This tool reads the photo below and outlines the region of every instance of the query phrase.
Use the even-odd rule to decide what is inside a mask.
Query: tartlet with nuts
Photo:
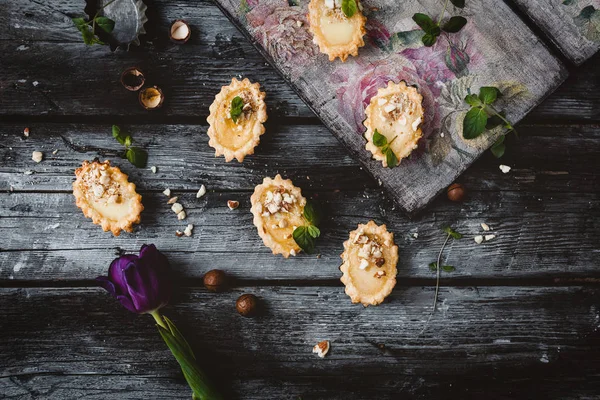
[[[264,244],[272,250],[273,254],[281,254],[286,258],[297,255],[301,248],[294,240],[293,233],[295,228],[305,225],[306,221],[303,215],[307,200],[302,196],[300,188],[294,186],[291,180],[285,180],[278,175],[273,179],[268,177],[264,178],[263,183],[257,186],[251,198],[251,211],[253,215],[253,221]]]
[[[393,233],[388,232],[385,225],[379,226],[370,220],[367,224],[359,224],[357,229],[351,232],[348,239],[344,244],[344,251],[341,256],[343,262],[340,269],[343,274],[341,281],[346,286],[345,291],[353,303],[361,303],[365,306],[380,304],[392,291],[396,283],[398,255],[398,247],[394,244]]]
[[[360,10],[359,1],[355,1],[359,7],[350,18],[342,10],[342,0],[311,0],[308,7],[309,11],[308,18],[310,26],[310,31],[313,35],[313,42],[319,46],[320,52],[328,55],[330,61],[334,61],[338,56],[343,63],[350,56],[357,56],[359,48],[365,45],[363,37],[366,33],[365,25],[366,23],[366,18]]]
[[[374,159],[382,161],[384,167],[388,167],[387,157],[382,150],[382,147],[377,145],[374,139],[375,132],[384,136],[398,163],[410,155],[412,151],[418,147],[418,142],[422,136],[421,127],[424,115],[423,98],[416,88],[408,85],[403,81],[397,84],[390,80],[387,87],[379,89],[377,94],[371,100],[365,111],[366,119],[364,123],[366,130],[364,135],[367,141],[366,147],[373,155]]]
[[[251,84],[247,78],[240,81],[233,77],[230,85],[222,87],[210,107],[210,114],[207,119],[209,126],[207,133],[209,137],[209,145],[215,149],[215,157],[224,156],[227,163],[235,158],[241,163],[247,155],[254,154],[254,150],[260,141],[260,137],[265,131],[264,123],[267,119],[266,105],[264,101],[266,94],[260,91],[260,83]]]
[[[100,225],[104,231],[111,231],[114,236],[119,236],[122,230],[129,232],[133,232],[133,225],[141,222],[141,213],[144,208],[141,201],[142,197],[137,193],[135,184],[128,181],[128,176],[117,167],[111,166],[109,161],[100,162],[95,160],[91,162],[85,160],[81,167],[75,171],[76,179],[73,185],[73,193],[76,200],[76,204],[83,212],[85,216],[92,219],[94,224]]]

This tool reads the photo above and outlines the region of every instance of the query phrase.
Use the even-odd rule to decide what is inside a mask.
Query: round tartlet
[[[100,225],[104,231],[111,231],[114,236],[119,236],[122,230],[129,232],[133,232],[133,225],[141,222],[141,213],[144,208],[141,201],[142,197],[137,193],[135,184],[128,181],[128,176],[117,167],[111,166],[109,161],[100,162],[95,160],[91,162],[85,160],[81,167],[75,171],[76,179],[73,185],[73,193],[76,200],[76,204],[83,212],[85,216],[92,219],[94,224]]]
[[[345,287],[345,292],[351,299],[352,303],[361,303],[365,306],[380,304],[392,291],[396,283],[398,255],[398,247],[394,244],[393,233],[388,232],[385,225],[378,226],[372,220],[365,224],[359,224],[357,229],[351,232],[348,239],[344,244],[344,251],[341,256],[343,262],[340,269],[343,274],[341,280]]]
[[[260,137],[265,131],[264,123],[267,119],[266,105],[264,101],[266,94],[260,91],[260,83],[251,84],[247,78],[240,81],[233,77],[230,85],[222,87],[210,107],[210,114],[207,119],[209,126],[207,133],[209,137],[209,145],[215,149],[215,157],[223,155],[226,162],[236,159],[241,163],[246,155],[254,154],[254,150],[260,141]],[[242,113],[235,123],[231,115],[232,100],[239,96],[243,102]]]
[[[293,232],[295,228],[307,224],[303,215],[306,199],[302,196],[300,188],[294,186],[291,180],[283,180],[279,174],[273,179],[268,177],[264,178],[263,183],[257,186],[251,198],[251,211],[253,215],[253,221],[265,245],[272,250],[273,254],[281,254],[286,258],[297,255],[301,250],[293,238]]]
[[[308,7],[309,11],[308,18],[310,31],[313,35],[313,42],[319,46],[320,52],[328,55],[330,61],[334,61],[338,56],[343,63],[349,55],[358,56],[358,49],[365,45],[363,37],[366,33],[365,24],[367,19],[362,13],[359,8],[353,16],[349,18],[344,14],[341,8],[341,4],[342,0],[311,0]]]
[[[391,143],[390,147],[398,159],[398,163],[410,155],[412,151],[418,147],[418,142],[422,135],[421,127],[424,115],[423,98],[416,88],[408,85],[403,81],[397,84],[390,80],[387,87],[378,89],[378,93],[371,100],[365,111],[366,119],[364,123],[366,130],[364,135],[367,141],[366,147],[373,155],[374,159],[382,161],[384,167],[388,166],[385,156],[381,149],[373,143],[373,136],[376,129],[380,134],[386,137],[387,143]]]

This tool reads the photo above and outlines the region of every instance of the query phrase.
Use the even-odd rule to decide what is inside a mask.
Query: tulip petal
[[[160,308],[167,304],[170,298],[172,290],[172,286],[170,278],[168,274],[169,269],[166,257],[159,252],[153,245],[142,247],[140,254],[143,256],[135,263],[129,264],[123,272],[127,286],[128,295],[138,313],[146,313]]]
[[[96,280],[100,286],[110,293],[112,295],[116,297],[116,290],[114,284],[110,281],[108,277],[102,276],[96,278]]]
[[[126,294],[128,293],[126,280],[124,275],[124,271],[130,264],[134,264],[138,261],[139,257],[136,255],[124,255],[112,261],[110,265],[108,275],[108,279],[112,282],[115,287],[115,292],[118,294]]]
[[[131,300],[125,295],[120,295],[116,296],[117,300],[121,303],[121,305],[130,311],[135,313],[139,313],[138,312],[135,307]]]

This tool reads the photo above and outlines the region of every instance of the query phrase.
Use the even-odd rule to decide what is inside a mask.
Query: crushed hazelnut
[[[166,196],[170,197],[171,193],[170,189],[168,188],[166,189],[162,192],[165,196]]]
[[[507,173],[511,170],[511,167],[509,166],[504,165],[500,165],[499,168],[502,172],[506,174]]]
[[[483,237],[482,235],[478,235],[474,237],[474,240],[477,244],[481,244],[483,241]]]
[[[186,212],[182,210],[182,211],[177,214],[178,221],[179,220],[184,220],[186,217]]]
[[[375,260],[375,265],[378,267],[380,267],[384,265],[385,263],[385,259],[381,257]]]
[[[239,201],[232,200],[228,200],[227,203],[228,208],[231,210],[237,209],[239,206]]]
[[[491,235],[485,235],[484,237],[485,241],[489,241],[495,238],[497,236],[493,234],[489,234]]]
[[[297,251],[296,253],[295,249],[291,249],[289,253],[291,254],[289,255],[295,256],[297,255]]]
[[[196,195],[196,198],[200,198],[206,194],[206,190],[205,185],[201,185],[200,189],[199,190]]]
[[[151,166],[151,168],[150,168],[152,172],[152,173],[156,173],[157,171],[157,167],[155,166]]]
[[[278,226],[281,228],[285,228],[289,225],[288,224],[287,220],[282,219],[279,223]]]
[[[481,226],[484,231],[489,231],[490,229],[490,228],[487,224],[483,223],[481,223]]]
[[[177,202],[178,198],[177,196],[170,198],[167,203],[167,204],[171,205]]]
[[[25,137],[29,137],[29,135],[30,131],[28,127],[24,128],[23,134]]]
[[[37,163],[41,162],[43,158],[43,153],[39,151],[34,151],[32,154],[32,160],[36,162]]]
[[[175,234],[177,237],[181,237],[185,234],[184,233],[178,230],[177,230]]]
[[[365,259],[361,259],[359,266],[359,269],[362,270],[366,269],[369,265],[369,264],[368,260]]]
[[[379,279],[386,275],[386,272],[382,270],[379,270],[375,272],[374,277],[379,278]]]
[[[320,358],[324,358],[328,352],[330,348],[330,344],[329,341],[325,340],[320,342],[316,345],[313,348],[313,353],[317,353]]]
[[[182,210],[183,212],[183,207],[179,202],[178,204],[177,202],[173,204],[171,208],[174,213],[179,214]]]
[[[188,237],[192,236],[194,225],[192,224],[188,224],[184,231],[185,236],[189,236]]]

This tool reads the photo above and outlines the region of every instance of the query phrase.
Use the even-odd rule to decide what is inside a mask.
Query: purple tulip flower
[[[152,314],[169,303],[172,292],[172,281],[170,275],[170,267],[167,259],[153,244],[142,245],[138,256],[134,255],[124,255],[114,260],[109,267],[108,276],[101,276],[96,279],[100,285],[118,300],[128,310],[139,314],[148,313]]]

